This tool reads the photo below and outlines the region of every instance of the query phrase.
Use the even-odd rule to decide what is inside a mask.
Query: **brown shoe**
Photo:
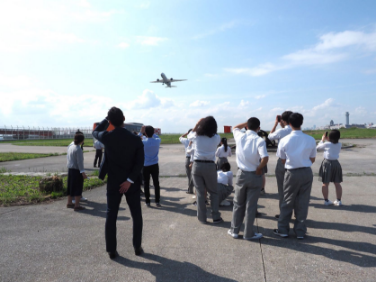
[[[74,211],[79,211],[87,209],[86,208],[82,206],[77,206],[79,207],[74,207]]]
[[[67,206],[65,207],[70,208],[74,208],[76,206],[73,204],[67,204]]]

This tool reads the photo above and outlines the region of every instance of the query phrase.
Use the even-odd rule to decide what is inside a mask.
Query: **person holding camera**
[[[234,238],[238,238],[241,227],[245,217],[245,226],[243,239],[250,240],[258,239],[262,238],[262,233],[254,233],[253,226],[257,210],[257,204],[262,186],[262,178],[263,170],[267,163],[269,158],[267,151],[265,140],[258,136],[257,132],[260,130],[260,120],[255,117],[250,117],[247,122],[234,126],[233,133],[236,144],[236,161],[239,168],[236,177],[235,193],[233,203],[233,215],[231,225],[231,229],[228,230],[228,234]],[[245,134],[240,130],[246,128]]]
[[[150,208],[150,176],[152,176],[155,193],[155,202],[157,207],[161,207],[160,202],[160,196],[159,173],[159,163],[158,165],[159,157],[158,158],[161,139],[154,133],[155,131],[152,126],[142,126],[139,136],[142,137],[142,141],[144,145],[144,152],[145,156],[143,172],[145,198],[146,206]]]
[[[190,163],[191,165],[191,156],[187,151],[188,146],[189,148],[190,141],[186,138],[188,134],[193,130],[191,129],[189,129],[189,131],[181,136],[179,138],[179,142],[183,144],[185,148],[185,153],[186,157],[185,162],[185,168],[188,179],[188,189],[186,193],[189,194],[194,194],[193,187],[194,187],[192,179],[191,170]]]
[[[216,224],[223,222],[223,220],[219,211],[219,197],[217,189],[217,174],[215,160],[215,154],[221,137],[217,133],[217,123],[213,116],[209,116],[199,120],[193,129],[188,135],[188,139],[194,143],[194,161],[192,169],[192,176],[197,195],[197,212],[198,220],[202,223],[207,223],[207,219],[206,212],[207,210],[205,202],[206,198],[206,190],[210,195],[210,201],[212,212],[213,223]]]
[[[281,140],[292,132],[292,130],[290,126],[288,121],[290,116],[293,113],[290,111],[285,111],[281,115],[277,115],[276,118],[275,123],[273,127],[268,136],[268,139],[272,141],[275,140],[279,143]],[[281,208],[281,206],[283,199],[283,184],[285,172],[285,167],[280,158],[278,158],[277,164],[275,169],[275,173],[277,182],[279,201],[279,208]],[[277,130],[276,129],[279,123],[281,127],[281,128]],[[279,218],[279,214],[274,216],[278,219]]]

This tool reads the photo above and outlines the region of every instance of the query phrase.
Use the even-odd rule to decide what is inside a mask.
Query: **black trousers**
[[[96,149],[96,152],[94,162],[94,166],[96,166],[97,165],[97,161],[98,161],[98,167],[99,167],[102,161],[102,157],[103,153],[101,149]]]
[[[150,175],[152,178],[155,191],[155,202],[158,203],[160,202],[160,196],[159,175],[159,167],[158,163],[150,166],[144,166],[143,170],[144,184],[144,191],[145,195],[146,203],[150,203]]]
[[[133,222],[133,245],[135,249],[141,247],[143,223],[141,206],[140,201],[140,184],[137,180],[129,189],[125,194],[120,194],[119,190],[120,186],[113,187],[108,184],[107,187],[107,214],[106,218],[105,229],[106,251],[109,252],[115,252],[117,249],[117,230],[116,225],[120,203],[123,195],[125,196],[128,205],[130,210]]]

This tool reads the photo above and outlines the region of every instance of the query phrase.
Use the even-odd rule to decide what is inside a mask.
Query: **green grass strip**
[[[11,161],[20,160],[31,159],[48,157],[53,156],[58,156],[63,154],[53,153],[44,154],[32,153],[18,153],[10,152],[6,152],[4,153],[0,153],[0,162],[4,162]]]

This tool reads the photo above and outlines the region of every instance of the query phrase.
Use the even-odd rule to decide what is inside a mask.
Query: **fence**
[[[9,127],[5,126],[0,129],[0,141],[13,140],[30,140],[53,139],[73,139],[75,134],[78,129],[85,135],[85,138],[92,138],[92,127],[74,127],[68,128],[60,127],[62,128],[50,127],[21,127],[17,126],[15,127],[11,126]]]

